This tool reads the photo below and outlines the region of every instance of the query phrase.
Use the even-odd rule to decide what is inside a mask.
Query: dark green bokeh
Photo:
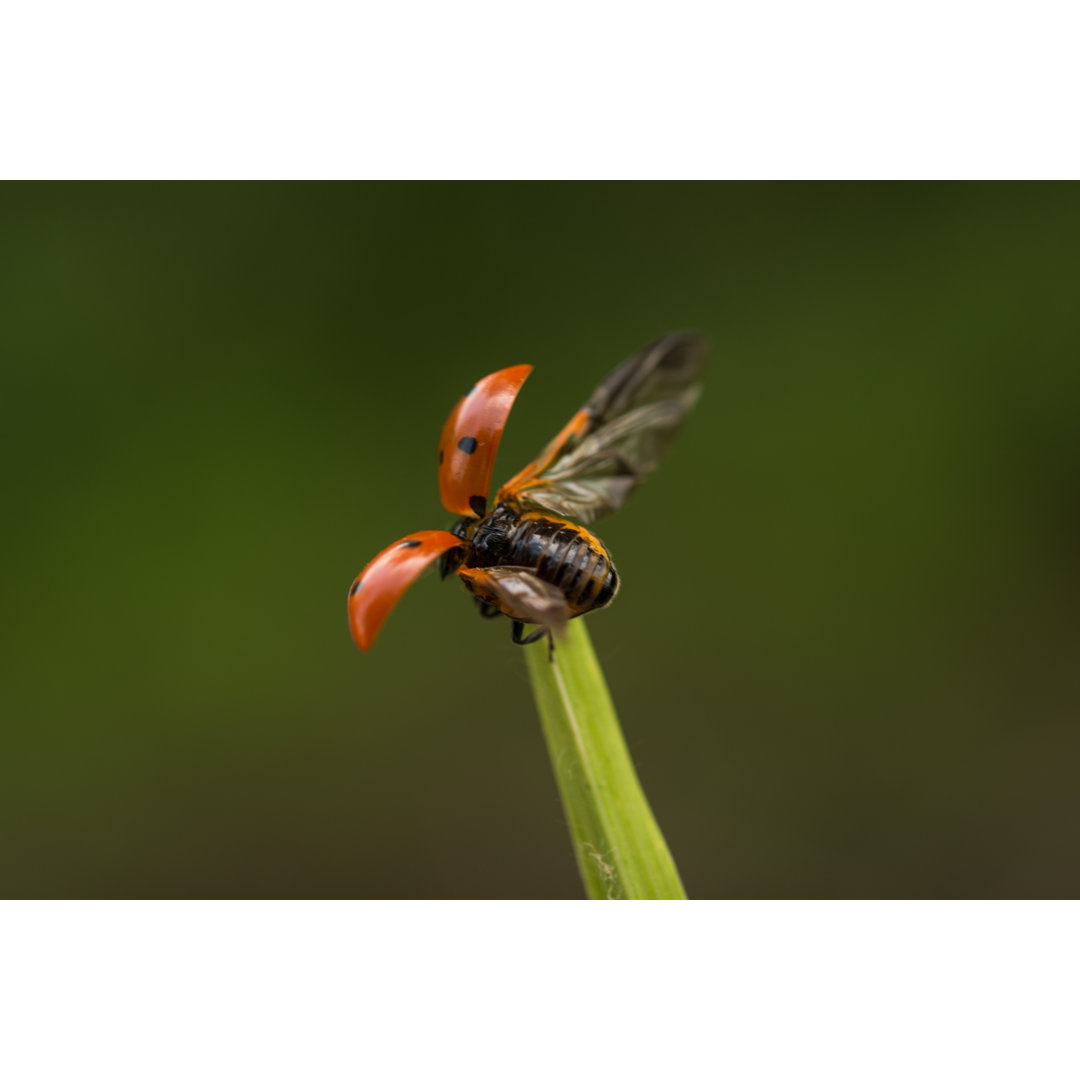
[[[639,771],[692,896],[1069,896],[1077,894],[1080,594],[1080,190],[1072,185],[7,185],[0,187],[0,329],[6,457],[0,895],[73,897],[572,897],[581,895],[521,656],[504,621],[482,622],[457,584],[424,578],[392,617],[372,654],[357,653],[345,628],[345,589],[372,554],[405,532],[449,524],[436,496],[434,447],[447,410],[475,377],[512,362],[536,365],[507,429],[496,478],[519,469],[622,356],[669,329],[695,326],[713,341],[705,397],[666,463],[626,509],[600,527],[624,578],[618,602],[589,620]]]

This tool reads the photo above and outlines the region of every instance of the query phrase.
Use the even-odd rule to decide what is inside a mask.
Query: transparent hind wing
[[[498,492],[499,501],[511,501],[524,510],[537,510],[591,523],[621,507],[646,475],[656,467],[700,394],[706,347],[704,339],[693,333],[678,333],[661,338],[618,366],[599,387],[542,454]]]
[[[569,611],[565,595],[557,588],[539,578],[532,570],[518,567],[491,567],[482,569],[463,569],[458,572],[469,590],[484,603],[492,606],[516,621],[535,624],[560,632],[564,629],[569,618]]]

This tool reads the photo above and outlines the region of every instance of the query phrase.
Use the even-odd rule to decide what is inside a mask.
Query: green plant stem
[[[686,899],[678,872],[637,777],[583,619],[571,620],[564,635],[557,638],[553,662],[542,643],[525,649],[531,681],[582,879],[589,899]]]

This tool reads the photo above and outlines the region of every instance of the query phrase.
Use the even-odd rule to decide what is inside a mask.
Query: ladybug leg
[[[490,619],[498,617],[501,613],[498,608],[483,601],[477,598],[477,605],[479,613],[484,619]]]
[[[512,641],[519,645],[527,645],[548,637],[549,658],[553,657],[554,645],[552,633],[563,629],[569,617],[566,597],[559,589],[539,578],[531,569],[520,567],[493,567],[485,569],[477,568],[459,570],[458,575],[480,603],[481,615],[488,611],[505,614],[512,619]],[[525,636],[526,622],[537,625],[537,629]]]
[[[549,631],[547,627],[541,627],[530,634],[526,637],[522,637],[526,625],[518,620],[514,620],[512,630],[512,640],[515,644],[523,646],[536,642],[546,635],[550,636]]]

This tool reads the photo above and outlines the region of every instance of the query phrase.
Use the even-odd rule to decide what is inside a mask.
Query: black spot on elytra
[[[418,540],[405,540],[397,546],[401,549],[406,549],[420,547],[422,542]]]
[[[460,439],[457,445],[459,449],[470,455],[474,453],[478,445],[477,439],[471,436],[465,436]]]
[[[362,579],[357,579],[352,585],[349,592],[350,597],[356,594],[360,590],[362,583]]]
[[[438,450],[438,463],[440,467],[443,463],[444,459],[444,453],[442,449]]]
[[[477,517],[482,518],[486,516],[486,505],[487,501],[485,496],[479,495],[470,496],[469,504],[473,512]]]

